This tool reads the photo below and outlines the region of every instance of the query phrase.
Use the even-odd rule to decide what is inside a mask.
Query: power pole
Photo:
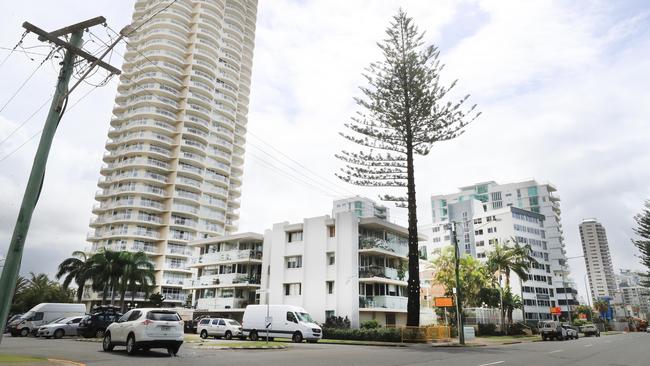
[[[17,278],[19,273],[25,241],[34,209],[38,201],[43,184],[47,160],[54,135],[60,121],[63,115],[69,94],[90,71],[96,66],[102,67],[113,74],[120,74],[120,70],[100,60],[118,43],[113,43],[104,54],[98,58],[89,54],[81,49],[84,29],[107,22],[104,17],[96,17],[49,33],[27,22],[22,23],[25,29],[38,35],[39,40],[48,42],[65,49],[65,54],[60,71],[56,88],[40,140],[23,198],[0,280],[0,324],[4,327],[13,298]],[[68,85],[74,70],[74,63],[77,56],[84,58],[91,64],[87,73],[69,90]],[[69,42],[63,40],[58,37],[71,33]],[[2,339],[2,332],[0,332],[0,343]]]
[[[463,312],[462,305],[462,295],[459,268],[460,262],[459,264],[460,257],[459,248],[456,235],[456,228],[454,222],[450,222],[452,244],[454,245],[455,253],[455,266],[456,288],[456,301],[457,319],[459,343],[463,346],[465,344],[464,329],[463,319],[462,312]]]

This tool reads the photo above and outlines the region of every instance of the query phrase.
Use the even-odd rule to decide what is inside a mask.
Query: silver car
[[[82,318],[83,317],[78,316],[74,317],[61,318],[54,321],[39,328],[37,334],[42,337],[49,339],[53,337],[56,339],[62,338],[64,336],[77,336],[77,329]]]
[[[234,337],[244,338],[242,332],[241,324],[235,320],[223,318],[204,318],[198,323],[197,331],[202,339],[206,339],[210,336],[214,336],[216,338],[220,338],[222,337],[228,340]]]

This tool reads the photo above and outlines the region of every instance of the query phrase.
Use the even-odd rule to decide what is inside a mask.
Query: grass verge
[[[28,356],[15,355],[7,354],[0,354],[0,364],[5,363],[19,363],[38,362],[42,362],[47,361],[47,359],[38,357]]]

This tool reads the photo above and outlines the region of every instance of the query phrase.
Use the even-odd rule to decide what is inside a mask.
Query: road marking
[[[498,361],[494,362],[478,365],[479,366],[486,366],[499,364],[505,362],[503,361]]]
[[[557,350],[556,350],[549,352],[549,354],[558,353],[564,351],[561,349]]]
[[[593,346],[593,344],[586,344],[585,347],[589,347]]]

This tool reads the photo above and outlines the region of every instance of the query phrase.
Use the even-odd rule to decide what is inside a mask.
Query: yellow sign
[[[438,307],[452,307],[454,306],[452,297],[437,297],[433,300],[435,301],[435,306]]]

